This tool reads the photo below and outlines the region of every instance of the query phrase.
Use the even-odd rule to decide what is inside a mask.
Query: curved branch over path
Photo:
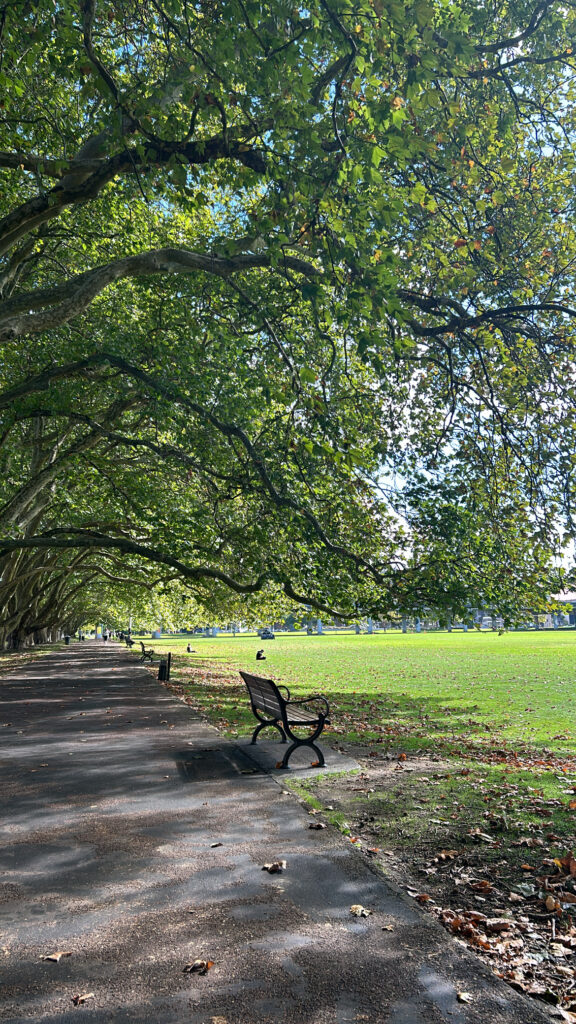
[[[261,591],[267,583],[273,582],[267,573],[260,574],[255,581],[249,583],[239,581],[223,571],[207,566],[190,566],[165,552],[125,538],[114,537],[86,530],[51,531],[38,536],[15,538],[0,538],[0,559],[15,551],[26,549],[115,549],[125,553],[141,557],[149,561],[175,569],[182,578],[193,583],[198,583],[206,580],[222,583],[237,594],[248,595]],[[289,581],[282,579],[281,584],[287,595],[327,613],[342,618],[348,617],[346,612],[323,604],[310,596],[297,595]]]

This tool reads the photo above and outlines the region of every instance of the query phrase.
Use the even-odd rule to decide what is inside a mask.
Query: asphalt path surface
[[[284,785],[288,774],[274,769],[279,744],[248,745],[249,736],[234,745],[197,717],[119,645],[94,642],[76,643],[30,662],[1,677],[0,759],[2,816],[0,826],[0,1020],[10,1022],[117,1024],[273,1024],[551,1024],[547,1011],[504,985],[414,904],[385,881],[343,837],[331,829],[310,831],[311,817]],[[351,767],[324,746],[330,771]],[[195,960],[214,961],[205,975],[184,970]],[[262,865],[285,859],[285,870],[271,874]],[[354,904],[372,911],[365,919],[350,914]],[[57,960],[41,959],[59,952],[69,954]],[[309,754],[298,752],[301,764],[309,764]]]

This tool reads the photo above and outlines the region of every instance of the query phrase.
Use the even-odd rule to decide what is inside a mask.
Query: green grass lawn
[[[376,742],[394,750],[448,750],[499,748],[547,750],[571,754],[576,736],[576,630],[503,634],[488,632],[451,633],[301,636],[280,633],[274,641],[262,641],[255,636],[204,638],[165,638],[152,644],[158,652],[171,649],[176,654],[176,673],[184,671],[189,692],[210,718],[233,732],[248,730],[252,719],[246,708],[245,692],[237,675],[239,668],[266,675],[289,685],[294,696],[318,691],[328,696],[333,712],[333,730],[341,742]],[[267,662],[255,663],[256,648],[264,647]],[[185,654],[188,641],[197,653]]]
[[[488,953],[488,963],[504,978],[549,1001],[571,1006],[573,974],[560,959],[576,939],[576,879],[572,875],[572,853],[576,848],[576,795],[575,704],[576,630],[498,634],[491,632],[309,636],[280,634],[273,642],[251,637],[189,638],[195,653],[186,654],[187,638],[151,642],[158,652],[172,650],[178,691],[223,731],[247,743],[255,724],[237,671],[241,667],[288,684],[294,697],[320,691],[331,701],[332,725],[322,739],[347,750],[359,761],[360,772],[292,780],[288,771],[281,780],[310,805],[317,821],[334,825],[378,868],[444,921],[448,930]],[[488,932],[492,920],[510,930],[512,945]],[[470,931],[470,921],[486,921],[487,934]],[[268,660],[256,664],[255,653],[262,646]]]
[[[499,857],[506,848],[514,862],[524,860],[526,834],[548,846],[548,836],[556,836],[557,852],[576,844],[576,791],[575,710],[576,630],[502,634],[489,632],[310,636],[279,634],[275,641],[262,641],[257,636],[172,638],[151,642],[158,652],[170,650],[175,654],[173,679],[183,688],[191,704],[228,735],[249,739],[254,725],[245,689],[238,677],[239,668],[272,677],[290,686],[293,698],[318,691],[329,697],[333,722],[324,739],[353,753],[374,777],[362,788],[337,783],[329,800],[321,783],[298,784],[303,795],[335,805],[329,816],[339,827],[371,817],[386,836],[386,844],[407,855],[430,844],[467,849],[476,842],[473,831],[493,834],[498,842],[481,854],[484,858]],[[390,759],[410,768],[383,780],[382,773]],[[440,775],[431,780],[430,758],[438,759]],[[261,646],[268,660],[256,664],[255,655]],[[196,651],[186,654],[187,641]]]

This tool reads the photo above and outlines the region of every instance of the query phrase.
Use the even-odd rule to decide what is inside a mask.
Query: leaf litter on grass
[[[313,809],[355,840],[355,848],[371,858],[384,873],[392,876],[425,911],[433,914],[455,939],[464,943],[501,978],[522,992],[556,1007],[555,1012],[564,1019],[576,1021],[576,835],[570,835],[574,813],[570,808],[571,781],[558,776],[566,792],[563,798],[551,795],[548,765],[534,765],[517,779],[508,765],[433,761],[425,757],[412,759],[414,770],[407,783],[398,779],[393,760],[379,766],[364,758],[361,775],[337,780],[313,780],[296,788],[322,805]],[[446,806],[456,810],[435,819],[433,811]],[[374,837],[385,837],[386,849],[374,847]]]

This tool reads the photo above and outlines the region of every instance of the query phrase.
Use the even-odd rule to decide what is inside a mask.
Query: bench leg
[[[325,760],[322,751],[316,746],[314,742],[303,740],[304,741],[293,742],[286,752],[282,761],[281,766],[282,769],[288,769],[289,765],[288,762],[293,752],[297,749],[303,746],[311,747],[317,755],[318,766],[321,767],[325,766]]]
[[[286,735],[282,727],[278,724],[274,722],[261,722],[256,728],[253,733],[251,741],[251,745],[256,744],[256,738],[262,729],[268,726],[271,726],[275,728],[280,732],[281,736],[281,742],[286,744],[287,740]]]

